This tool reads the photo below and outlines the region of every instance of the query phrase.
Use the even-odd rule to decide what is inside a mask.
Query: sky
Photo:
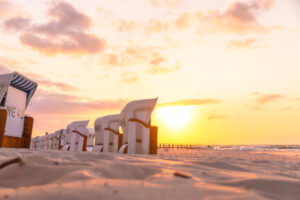
[[[0,74],[16,71],[39,83],[39,87],[28,108],[27,113],[35,118],[33,137],[64,128],[72,121],[90,119],[89,127],[93,127],[96,118],[110,114],[117,114],[131,100],[159,97],[158,104],[152,116],[152,123],[159,127],[159,143],[195,144],[300,144],[300,0],[212,0],[208,1],[188,0],[76,0],[69,1],[50,0],[0,0]]]

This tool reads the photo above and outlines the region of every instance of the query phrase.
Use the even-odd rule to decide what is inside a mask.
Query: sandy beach
[[[22,149],[0,149],[0,162],[3,166],[0,170],[0,199],[134,199],[203,199],[207,200],[216,199],[259,199],[298,200],[300,196],[300,152],[276,151],[244,151],[222,150],[192,150],[174,149],[168,150],[160,149],[158,155],[130,155],[104,154],[88,152],[77,153],[58,151],[33,151]],[[2,164],[19,157],[14,164]]]

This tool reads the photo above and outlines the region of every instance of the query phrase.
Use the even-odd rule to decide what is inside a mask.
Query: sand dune
[[[16,158],[20,158],[5,166],[0,169],[0,199],[123,199],[203,199],[207,200],[214,199],[259,199],[298,200],[300,196],[300,152],[283,152],[231,151],[201,150],[160,150],[158,156],[142,155],[130,155],[104,154],[88,152],[78,153],[55,151],[37,151],[10,149],[0,149],[0,164]]]

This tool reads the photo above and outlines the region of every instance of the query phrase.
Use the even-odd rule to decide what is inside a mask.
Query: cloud
[[[257,11],[264,10],[268,10],[272,5],[273,7],[273,1],[271,0],[253,0],[255,1],[245,2],[238,2],[238,1],[231,4],[230,5],[223,15],[223,16],[227,16],[240,21],[247,22],[254,22],[256,21],[255,12]]]
[[[258,32],[262,33],[267,32],[267,28],[261,25],[257,20],[257,16],[263,12],[268,10],[273,4],[273,0],[254,0],[246,2],[241,2],[237,1],[230,4],[227,9],[223,12],[217,10],[213,10],[206,13],[202,12],[198,12],[196,15],[192,16],[200,21],[199,26],[199,33],[207,32],[205,29],[209,30],[208,32],[222,32],[242,34],[252,32]]]
[[[256,97],[255,102],[259,105],[261,105],[276,101],[280,100],[280,99],[284,98],[284,96],[279,94],[257,94]]]
[[[61,82],[55,82],[48,80],[40,80],[38,81],[39,85],[41,85],[47,88],[56,88],[62,91],[69,92],[74,92],[78,90],[79,89],[74,86]]]
[[[13,18],[9,19],[4,22],[5,28],[11,31],[16,31],[25,29],[29,27],[31,22],[32,21],[28,18],[18,17]]]
[[[149,2],[151,6],[156,7],[162,7],[173,8],[178,6],[183,3],[183,0],[148,0],[148,2]]]
[[[92,119],[96,117],[99,117],[103,114],[108,114],[114,112],[119,113],[129,100],[118,99],[114,100],[98,100],[75,96],[73,95],[59,94],[51,92],[46,91],[40,88],[37,91],[30,104],[28,108],[27,114],[34,117],[35,121],[34,129],[34,135],[40,134],[46,131],[51,132],[59,129],[64,128],[73,121],[79,120],[83,120]],[[90,125],[93,123],[90,121]]]
[[[156,75],[159,74],[170,73],[178,70],[182,67],[179,61],[173,63],[163,56],[160,52],[156,51],[155,47],[149,46],[142,47],[137,45],[132,45],[123,49],[117,50],[120,52],[107,53],[100,55],[100,64],[115,67],[128,67],[136,65],[143,65],[148,67],[145,72]],[[125,73],[124,76],[130,76],[130,80],[124,78],[121,82],[126,83],[135,82],[139,79],[131,73]]]
[[[136,22],[132,21],[128,21],[123,19],[119,19],[118,24],[118,28],[117,28],[119,32],[130,32],[136,29],[137,25]]]
[[[145,46],[141,46],[129,43],[130,44],[123,45],[127,47],[125,47],[113,52],[109,52],[102,55],[100,55],[100,64],[105,65],[116,67],[123,67],[132,66],[136,64],[139,64],[144,63],[148,60],[152,58],[154,54],[158,54],[153,50],[153,47]]]
[[[264,109],[264,105],[266,105],[266,104],[278,101],[283,98],[285,98],[285,96],[278,94],[263,94],[258,92],[254,92],[250,94],[253,96],[255,96],[254,103],[255,104],[250,106],[250,108],[253,110],[260,110]]]
[[[19,72],[34,81],[38,83],[39,87],[43,87],[47,89],[52,88],[54,88],[64,92],[75,92],[79,89],[76,87],[66,83],[53,81],[46,79],[42,76],[34,73],[26,72]],[[11,73],[15,70],[11,70],[11,68],[9,68],[3,65],[1,65],[1,58],[0,60],[0,73]]]
[[[181,65],[179,61],[178,61],[174,64],[171,63],[164,57],[159,53],[155,52],[156,53],[153,53],[149,62],[149,68],[145,71],[151,74],[157,75],[158,74],[170,73],[176,71],[180,69],[181,68],[180,64]],[[170,65],[175,65],[172,67],[170,67]]]
[[[10,71],[8,68],[2,65],[1,64],[0,62],[0,73],[9,73]]]
[[[221,103],[221,101],[217,99],[183,99],[185,100],[174,101],[165,103],[161,103],[158,105],[159,107],[170,106],[193,106],[202,105],[213,104],[217,104]]]
[[[19,30],[21,33],[20,40],[23,44],[48,55],[54,55],[59,53],[66,54],[91,54],[99,52],[103,50],[105,43],[104,41],[91,34],[87,33],[87,31],[90,27],[91,23],[91,19],[86,15],[76,10],[70,3],[60,2],[49,9],[47,13],[50,19],[47,23],[37,24],[32,23],[30,19],[24,18],[15,18],[5,21],[5,27],[9,30]]]
[[[165,62],[165,59],[161,57],[158,58],[150,61],[150,66],[147,71],[149,73],[154,75],[161,74],[171,73],[176,71],[180,69],[181,68],[180,64],[181,63],[177,61],[175,65],[173,67],[169,67],[169,63],[166,64],[164,64],[168,66],[164,66],[160,65],[164,62]]]
[[[154,33],[160,32],[164,32],[169,31],[171,27],[171,23],[170,23],[167,21],[163,21],[156,19],[151,19],[146,22],[146,26],[144,27],[144,31],[143,31],[146,36],[149,35],[150,35]]]
[[[189,25],[191,20],[190,17],[191,19],[191,14],[189,13],[184,13],[178,17],[175,21],[174,24],[175,28],[179,30],[186,29]]]
[[[237,1],[230,4],[224,11],[218,10],[199,11],[193,12],[185,12],[180,15],[175,19],[165,21],[156,19],[151,19],[147,21],[144,30],[145,35],[169,31],[182,30],[190,28],[196,28],[198,34],[205,34],[228,33],[243,34],[251,32],[255,32],[264,33],[268,31],[268,28],[263,26],[258,22],[257,17],[262,13],[270,9],[273,5],[273,0],[252,0],[248,1],[242,1],[244,2]]]
[[[82,98],[72,95],[60,94],[54,93],[39,89],[34,97],[33,101],[31,103],[29,112],[35,115],[56,115],[58,116],[63,115],[82,114],[86,114],[91,112],[95,112],[107,110],[115,110],[120,111],[127,102],[127,101],[121,99],[115,100],[101,100],[103,101],[98,100]]]
[[[8,0],[0,0],[0,17],[2,17],[7,14],[12,5],[11,4]]]
[[[130,84],[132,84],[138,82],[139,78],[135,72],[126,71],[120,74],[121,78],[120,76],[121,83]]]
[[[63,82],[56,81],[52,81],[43,77],[43,76],[33,73],[27,73],[25,71],[24,75],[25,75],[32,79],[38,83],[39,87],[44,87],[46,89],[57,89],[64,92],[75,92],[79,89],[74,86]]]
[[[159,56],[155,58],[150,61],[150,64],[153,65],[158,65],[165,61],[166,61],[166,59],[160,56]]]
[[[180,69],[180,67],[181,66],[177,65],[173,67],[167,68],[169,67],[163,67],[155,65],[151,66],[147,71],[148,73],[153,74],[155,75],[160,74],[170,73],[176,71]]]
[[[249,39],[241,40],[231,40],[227,45],[228,48],[239,48],[237,49],[243,48],[247,48],[251,47],[257,43],[257,40],[252,38],[247,38]]]

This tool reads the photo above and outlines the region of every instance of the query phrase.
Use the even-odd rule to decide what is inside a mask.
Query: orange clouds
[[[120,77],[121,83],[132,84],[132,83],[136,83],[139,79],[139,78],[135,72],[126,71],[122,73],[121,73]]]
[[[131,47],[125,47],[124,49],[116,50],[120,52],[109,53],[101,55],[101,59],[100,63],[106,65],[114,67],[130,67],[134,65],[141,65],[145,66],[145,72],[151,74],[156,74],[154,75],[161,74],[170,73],[178,70],[181,68],[179,60],[174,63],[174,61],[169,61],[168,58],[163,56],[159,51],[154,48],[156,47],[148,46],[144,46],[144,47],[136,45],[131,44],[127,45]],[[132,83],[138,81],[138,77],[130,73],[126,72],[121,80],[122,83]]]
[[[22,30],[30,26],[31,20],[27,18],[17,17],[16,18],[12,18],[8,20],[6,20],[4,24],[5,26],[8,30],[15,31]]]
[[[247,38],[249,39],[241,40],[231,40],[227,45],[228,48],[246,48],[251,47],[257,43],[257,40],[252,38]]]
[[[254,103],[255,101],[255,105],[251,108],[254,110],[260,110],[264,108],[262,107],[266,104],[273,102],[275,102],[285,97],[285,96],[278,94],[262,94],[258,92],[255,92],[251,94],[255,96]]]
[[[260,32],[262,33],[267,31],[267,28],[261,25],[257,20],[257,16],[264,11],[267,11],[273,4],[273,0],[252,0],[254,1],[242,2],[238,1],[231,3],[225,11],[213,10],[206,11],[191,12],[187,12],[183,13],[176,19],[172,21],[166,21],[152,20],[148,21],[145,29],[145,33],[151,33],[167,31],[172,30],[181,30],[193,27],[197,27],[196,28],[200,34],[207,33],[213,33],[222,32],[243,34],[249,32]]]
[[[264,27],[261,26],[257,21],[256,16],[259,12],[267,10],[273,5],[273,1],[271,0],[253,0],[255,1],[245,2],[235,2],[229,5],[228,9],[223,13],[216,13],[212,15],[213,20],[216,26],[221,29],[224,30],[237,33],[242,33],[246,31],[265,31]]]
[[[36,81],[39,85],[39,87],[43,87],[47,89],[57,89],[64,92],[76,92],[78,89],[75,87],[69,84],[61,82],[56,81],[52,81],[48,79],[46,79],[42,76],[37,74],[31,73],[24,73],[26,76],[30,77]]]
[[[32,24],[30,19],[16,18],[5,21],[5,27],[8,29],[12,29],[21,31],[20,40],[23,44],[48,55],[54,55],[52,54],[62,53],[66,54],[71,53],[83,54],[100,52],[104,47],[104,41],[91,34],[86,33],[91,24],[91,19],[84,14],[79,12],[70,4],[64,2],[60,2],[49,9],[47,13],[51,20],[42,24]]]
[[[150,5],[151,5],[155,7],[162,7],[173,8],[180,5],[182,2],[183,4],[183,0],[149,0]]]
[[[162,74],[174,72],[180,69],[181,67],[180,68],[180,63],[178,62],[174,65],[176,66],[170,67],[168,67],[157,65],[152,64],[148,70],[147,71],[148,73],[153,74]]]
[[[68,115],[85,113],[86,114],[90,112],[94,112],[106,110],[115,110],[120,111],[127,101],[119,99],[120,100],[105,100],[101,101],[92,99],[86,99],[71,95],[61,94],[54,93],[39,89],[36,94],[30,107],[30,113],[41,115],[54,115],[58,116],[63,115]]]
[[[181,63],[177,61],[175,64],[175,65],[169,62],[166,61],[168,60],[160,55],[161,54],[156,53],[152,55],[152,58],[149,63],[150,67],[145,71],[151,74],[159,74],[170,73],[178,70],[181,68],[180,64]]]
[[[7,0],[0,0],[0,17],[4,16],[8,11],[11,7],[11,3]]]
[[[217,104],[221,103],[221,101],[217,99],[186,99],[182,100],[176,101],[164,103],[159,104],[159,106],[191,106],[200,105],[213,104]]]
[[[284,96],[277,94],[259,94],[256,98],[256,103],[260,105],[265,104],[267,103],[276,101],[284,97]]]
[[[141,63],[146,62],[154,53],[151,47],[145,47],[129,44],[124,44],[125,48],[120,48],[116,50],[115,50],[111,53],[106,53],[102,55],[101,60],[101,64],[107,65],[115,67],[125,67],[130,66]]]

